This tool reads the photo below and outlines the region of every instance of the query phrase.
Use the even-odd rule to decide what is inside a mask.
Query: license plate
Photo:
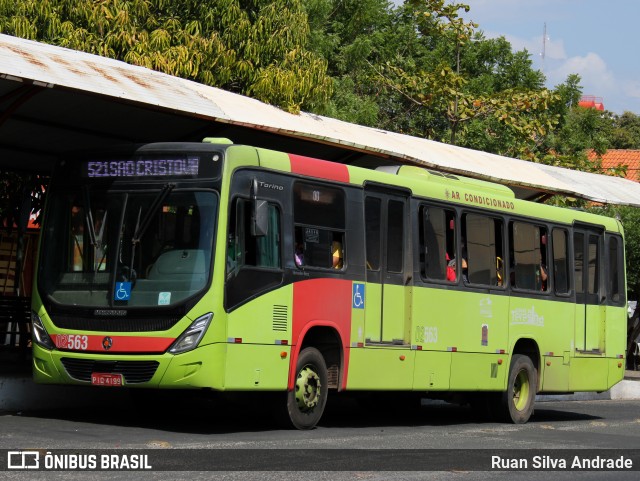
[[[106,386],[119,387],[123,386],[123,378],[122,374],[102,373],[91,373],[91,384],[99,386]]]

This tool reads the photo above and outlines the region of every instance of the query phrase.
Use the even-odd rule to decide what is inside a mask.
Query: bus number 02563
[[[88,336],[84,335],[56,335],[56,347],[61,349],[82,350],[86,350],[88,347]]]

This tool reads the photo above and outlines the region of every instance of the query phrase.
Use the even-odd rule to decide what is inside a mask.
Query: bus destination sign
[[[83,177],[92,178],[129,178],[152,177],[196,177],[199,172],[199,157],[193,156],[194,157],[170,158],[153,158],[125,160],[95,160],[89,161],[84,164],[82,173]]]

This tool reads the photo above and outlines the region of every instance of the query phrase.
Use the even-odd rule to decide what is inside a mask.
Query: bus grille
[[[134,332],[159,331],[168,330],[180,320],[180,317],[158,318],[136,318],[130,319],[126,318],[120,319],[102,319],[93,317],[82,318],[60,315],[51,315],[52,322],[58,327],[68,329],[87,331],[103,331]]]
[[[62,358],[61,361],[70,377],[77,380],[91,382],[91,374],[95,372],[104,373],[117,373],[122,374],[127,384],[148,382],[154,375],[159,365],[158,361],[98,361],[87,359]]]

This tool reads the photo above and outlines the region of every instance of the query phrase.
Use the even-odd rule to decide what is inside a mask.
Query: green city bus
[[[525,423],[532,413],[536,394],[607,390],[623,378],[627,312],[622,225],[616,219],[520,200],[505,186],[407,165],[368,169],[233,143],[225,139],[206,139],[201,143],[153,143],[123,151],[64,156],[57,164],[49,187],[33,294],[33,374],[36,382],[122,388],[203,389],[222,392],[280,392],[292,426],[309,430],[319,422],[331,391],[367,392],[373,400],[387,391],[399,399],[425,397],[466,399],[508,422]]]

